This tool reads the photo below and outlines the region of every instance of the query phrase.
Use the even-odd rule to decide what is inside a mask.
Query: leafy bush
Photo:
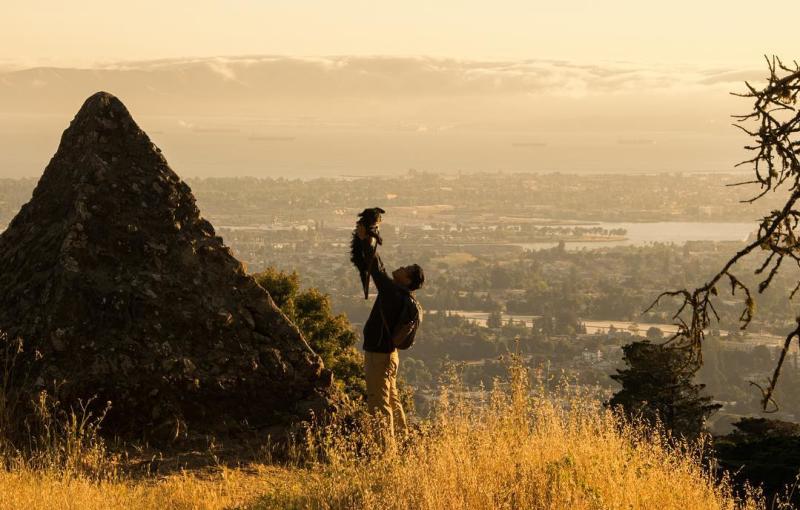
[[[365,392],[365,384],[363,372],[363,356],[356,347],[357,336],[345,314],[333,315],[329,296],[314,288],[300,291],[299,274],[280,271],[274,268],[269,268],[254,275],[257,282],[269,292],[276,304],[299,329],[313,350],[321,356],[326,367],[332,371],[337,382],[350,396],[363,396]]]

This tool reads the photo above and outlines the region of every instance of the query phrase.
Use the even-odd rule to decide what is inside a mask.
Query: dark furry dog
[[[355,229],[352,234],[351,245],[351,261],[359,271],[365,298],[368,299],[370,278],[369,271],[369,261],[365,259],[362,247],[362,242],[359,238]],[[376,239],[378,245],[382,245],[382,239],[380,235],[378,226],[385,211],[378,207],[366,209],[359,214],[358,224],[362,225],[366,228],[368,236]]]

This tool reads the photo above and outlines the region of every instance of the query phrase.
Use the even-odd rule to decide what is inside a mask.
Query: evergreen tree
[[[692,380],[699,367],[690,351],[644,341],[638,341],[623,346],[624,360],[629,368],[619,370],[611,377],[623,386],[606,404],[615,408],[619,406],[628,418],[639,418],[652,425],[658,419],[671,434],[695,440],[701,433],[706,419],[722,406],[711,403],[712,398],[700,395],[705,385],[693,384]]]
[[[785,421],[761,418],[742,418],[734,424],[735,430],[729,435],[715,438],[714,447],[719,465],[731,474],[736,483],[747,482],[752,486],[760,486],[769,502],[776,495],[781,494],[789,488],[789,501],[793,506],[785,506],[777,505],[778,508],[797,508],[800,503],[800,495],[793,489],[800,466],[800,425]]]

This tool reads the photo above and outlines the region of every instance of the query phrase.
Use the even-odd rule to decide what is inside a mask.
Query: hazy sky
[[[800,15],[800,0],[777,0],[769,3],[770,18],[744,0],[672,0],[664,3],[623,0],[496,1],[442,0],[387,2],[343,0],[235,0],[41,1],[0,0],[0,176],[39,176],[67,124],[86,97],[100,89],[119,95],[182,175],[323,175],[397,173],[412,168],[442,171],[726,171],[743,158],[743,135],[730,126],[730,115],[750,109],[747,102],[728,93],[743,90],[743,81],[764,78],[763,54],[777,54],[787,60],[800,57],[796,25]]]
[[[702,65],[752,65],[765,53],[777,53],[791,59],[797,49],[796,21],[800,15],[800,1],[778,0],[769,3],[770,17],[764,15],[765,9],[745,0],[671,0],[667,2],[646,2],[639,0],[480,1],[466,0],[407,0],[400,2],[305,0],[139,0],[135,2],[4,0],[0,20],[0,63],[22,65],[39,64],[73,66],[122,60],[248,54],[317,55],[424,55],[474,59],[565,59],[584,63],[599,61]]]

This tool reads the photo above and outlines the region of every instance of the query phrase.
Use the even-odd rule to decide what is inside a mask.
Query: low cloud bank
[[[56,107],[67,101],[71,110],[76,99],[99,89],[107,89],[134,102],[183,110],[192,103],[233,104],[291,98],[316,100],[347,99],[367,100],[414,99],[428,97],[550,97],[583,98],[597,96],[640,96],[709,93],[721,93],[742,89],[744,80],[758,80],[758,71],[735,69],[681,69],[638,66],[624,63],[586,64],[549,60],[495,62],[413,57],[354,57],[350,56],[305,58],[273,56],[238,57],[183,59],[115,63],[89,68],[40,67],[0,72],[0,111],[40,110]]]

